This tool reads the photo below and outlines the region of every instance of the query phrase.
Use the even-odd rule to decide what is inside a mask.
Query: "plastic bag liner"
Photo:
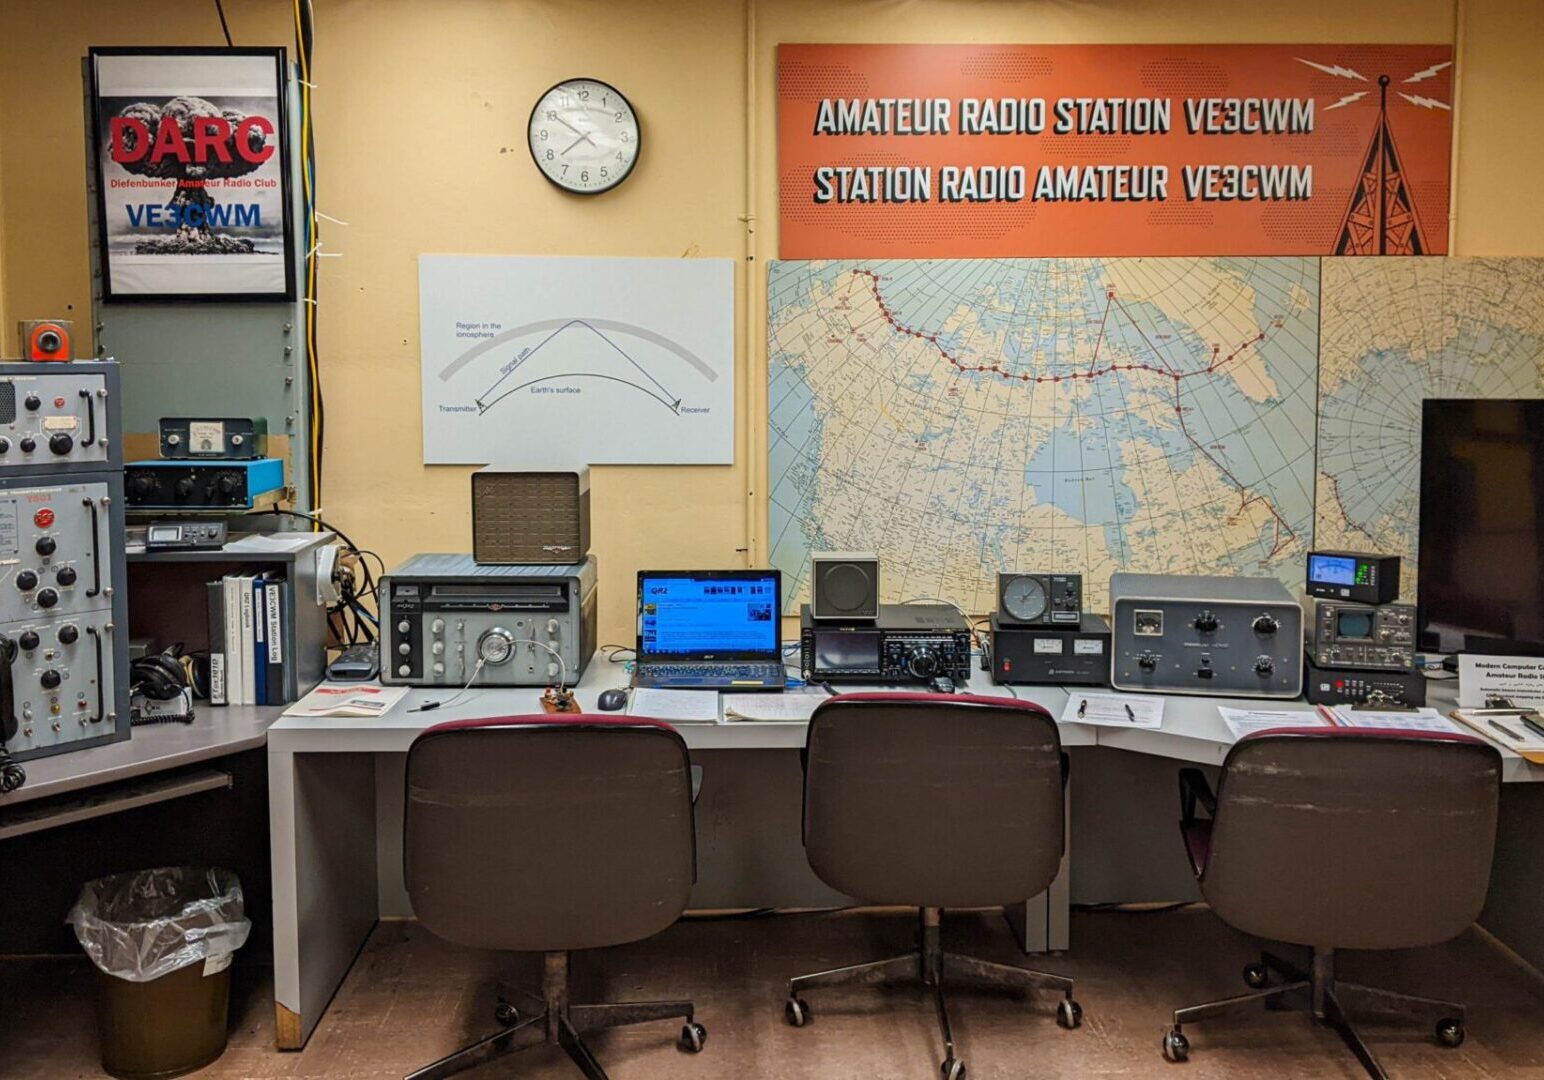
[[[200,961],[215,961],[215,969],[229,964],[228,958],[246,942],[252,925],[244,915],[244,898],[237,875],[222,869],[172,867],[112,875],[87,883],[67,918],[86,953],[102,972],[133,982],[148,982]]]

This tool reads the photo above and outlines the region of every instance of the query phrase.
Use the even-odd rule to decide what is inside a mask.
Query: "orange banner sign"
[[[783,259],[1191,255],[1438,255],[1447,253],[1453,52],[1449,45],[781,45],[778,55],[780,252]]]

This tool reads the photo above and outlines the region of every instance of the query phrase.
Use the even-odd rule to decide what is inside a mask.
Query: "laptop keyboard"
[[[646,673],[652,678],[660,679],[677,678],[709,678],[768,681],[778,678],[782,668],[776,663],[746,663],[649,663],[643,666]]]

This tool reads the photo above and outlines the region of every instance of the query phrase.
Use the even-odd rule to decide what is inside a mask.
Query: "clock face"
[[[619,185],[632,170],[640,150],[641,133],[638,118],[626,98],[612,86],[594,79],[570,79],[550,88],[537,102],[529,119],[528,142],[534,161],[548,180],[566,191],[581,194],[598,194]]]
[[[1005,583],[1001,591],[1001,607],[1011,618],[1023,622],[1037,621],[1044,615],[1048,601],[1044,583],[1037,577],[1024,575],[1014,577]]]

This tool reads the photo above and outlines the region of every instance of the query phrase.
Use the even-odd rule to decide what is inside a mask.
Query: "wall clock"
[[[533,159],[544,176],[557,187],[576,194],[596,195],[618,186],[631,173],[640,151],[641,132],[637,115],[624,95],[613,87],[596,79],[578,78],[562,81],[545,92],[533,107],[528,126],[528,142]]]

